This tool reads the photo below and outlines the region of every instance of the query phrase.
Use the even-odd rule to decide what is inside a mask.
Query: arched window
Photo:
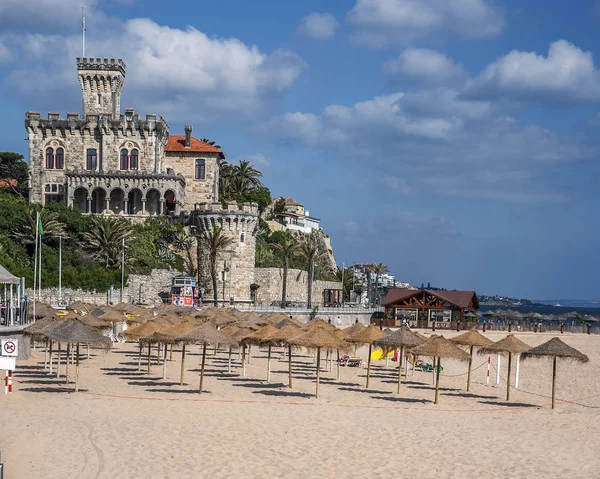
[[[55,168],[58,169],[64,169],[64,152],[63,148],[57,148],[55,158]]]
[[[127,170],[128,168],[128,152],[126,149],[122,149],[120,155],[120,170]]]
[[[131,152],[130,157],[130,169],[133,170],[137,170],[138,168],[138,150],[134,148]]]
[[[49,169],[54,169],[54,152],[53,148],[47,148],[46,151],[46,168]]]

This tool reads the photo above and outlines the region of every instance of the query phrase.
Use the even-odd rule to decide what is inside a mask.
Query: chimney
[[[188,125],[187,124],[184,128],[185,132],[185,148],[190,148],[191,146],[191,138],[192,126]]]

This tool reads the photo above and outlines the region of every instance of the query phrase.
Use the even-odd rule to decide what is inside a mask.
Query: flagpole
[[[62,300],[62,238],[63,237],[59,236],[59,282],[58,299],[59,305],[61,304]]]
[[[42,278],[42,233],[40,233],[39,238],[39,258],[38,265],[39,269],[38,276],[38,298],[40,302],[41,300]]]
[[[38,249],[38,235],[39,231],[38,228],[39,216],[39,212],[36,212],[35,233],[35,239],[34,262],[34,271],[33,294],[33,312],[34,320],[35,322],[36,304],[36,297],[37,275],[37,271]]]
[[[121,285],[120,298],[120,302],[123,303],[124,299],[124,273],[125,251],[125,238],[122,238],[122,248],[121,269]]]
[[[82,57],[85,57],[85,37],[86,29],[85,24],[84,7],[82,7]]]

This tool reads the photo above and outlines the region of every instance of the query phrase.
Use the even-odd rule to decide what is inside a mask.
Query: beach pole
[[[53,341],[51,340],[50,339],[49,357],[49,373],[51,376],[52,372],[52,352]]]
[[[336,380],[340,381],[340,353],[338,348],[337,353],[337,363],[336,370],[337,368],[336,376]]]
[[[467,392],[469,392],[470,391],[471,375],[473,352],[474,347],[471,344],[470,349],[470,355],[468,363],[468,367],[467,384]]]
[[[91,345],[87,344],[87,358],[89,361],[90,357],[90,346]]]
[[[436,371],[436,380],[435,384],[436,388],[435,389],[435,399],[434,404],[438,404],[439,394],[439,385],[440,365],[440,359],[438,356],[437,361],[437,367],[434,367],[435,371]],[[435,357],[434,359],[434,366],[435,366]]]
[[[291,344],[288,344],[288,358],[289,378],[289,388],[292,389],[292,356],[291,351],[292,347]]]
[[[371,361],[372,343],[370,343],[369,346],[368,358],[367,367],[367,371],[366,386],[367,390],[369,386],[370,373]]]
[[[247,364],[250,364],[251,350],[251,344],[249,344],[248,347]]]
[[[61,344],[59,341],[57,351],[57,359],[56,378],[58,379],[60,378],[60,374],[61,354]]]
[[[69,361],[70,357],[71,345],[70,343],[67,343],[67,350],[66,361],[65,380],[65,384],[68,384],[69,380]]]
[[[203,387],[204,371],[205,367],[206,351],[206,342],[204,342],[203,345],[203,350],[201,368],[199,391],[200,395],[202,392]]]
[[[515,379],[515,389],[518,389],[519,385],[519,381],[520,361],[520,354],[517,354],[516,357]]]
[[[163,370],[163,378],[161,379],[165,380],[166,378],[166,369],[167,357],[166,359],[167,354],[167,350],[168,346],[166,342],[164,345]]]
[[[140,371],[141,369],[141,362],[142,350],[143,346],[141,342],[140,341],[139,345],[138,366],[138,369],[136,370]]]
[[[47,338],[46,338],[45,342],[46,342],[44,361],[44,370],[47,370],[48,366],[48,358],[49,342]]]
[[[76,348],[76,366],[75,385],[75,392],[78,392],[78,388],[79,368],[79,343],[77,343]]]
[[[500,374],[501,360],[501,356],[499,352],[497,355],[497,359],[496,378],[496,384],[499,384],[500,382]]]
[[[389,366],[389,354],[386,354],[386,358],[385,367],[387,370]],[[401,361],[397,362],[399,363],[399,368],[401,365]],[[382,350],[383,352],[383,349]]]
[[[271,343],[269,343],[268,348],[267,367],[267,383],[271,382],[270,381],[271,372],[270,370],[271,352]]]
[[[169,357],[169,361],[172,361],[173,345],[173,344],[172,342],[170,346]]]
[[[400,395],[401,387],[401,382],[402,364],[404,352],[404,346],[401,346],[400,351],[400,356],[398,362],[398,369],[399,367],[398,375],[397,394]]]
[[[161,354],[160,343],[157,343],[157,352],[156,356],[157,360],[157,364],[159,367],[161,363],[160,352]]]
[[[557,361],[557,357],[555,356],[554,355],[553,362],[552,384],[552,404],[551,406],[553,410],[555,406],[555,391],[556,377]]]
[[[180,385],[183,386],[184,379],[185,363],[185,351],[186,345],[184,342],[182,348],[181,364],[180,381]]]
[[[150,375],[151,356],[151,345],[149,342],[148,346],[147,361],[147,374]]]
[[[511,371],[512,355],[509,351],[508,356],[508,365],[507,384],[507,391],[506,400],[509,401],[510,399],[510,385]]]
[[[245,357],[246,353],[245,344],[243,344],[242,347],[242,377],[245,377],[246,375],[246,359]]]
[[[319,397],[319,392],[320,372],[320,356],[321,350],[320,346],[317,350],[316,363],[317,361],[316,381],[316,399],[320,398]]]
[[[491,356],[488,356],[487,365],[487,369],[486,384],[489,385],[490,378],[491,360]]]
[[[232,345],[229,346],[228,363],[228,373],[231,373],[231,369],[232,353]]]

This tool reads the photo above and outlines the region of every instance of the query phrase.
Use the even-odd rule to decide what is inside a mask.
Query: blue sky
[[[0,5],[0,149],[27,153],[23,119],[25,111],[80,111],[81,103],[74,58],[81,55],[81,5],[86,6],[87,56],[122,57],[129,66],[121,106],[164,116],[172,134],[183,134],[183,124],[193,124],[195,137],[211,137],[221,143],[230,162],[249,157],[262,170],[273,195],[293,196],[319,218],[326,233],[330,233],[338,263],[385,262],[400,281],[532,298],[599,298],[595,278],[600,270],[598,197],[600,140],[600,2],[457,0],[342,0],[289,2],[226,0],[218,2],[156,2],[148,0],[1,0]]]

